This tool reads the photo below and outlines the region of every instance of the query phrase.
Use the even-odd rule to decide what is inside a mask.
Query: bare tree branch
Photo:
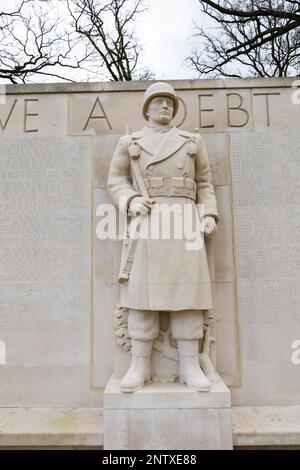
[[[205,10],[207,6],[216,10],[223,14],[243,18],[256,18],[261,16],[288,19],[297,21],[300,25],[300,1],[287,1],[293,7],[291,11],[284,11],[284,1],[280,2],[281,5],[270,6],[270,2],[266,1],[256,1],[250,3],[254,4],[249,6],[247,1],[242,2],[228,1],[220,1],[216,2],[211,0],[199,0]],[[246,5],[245,9],[241,8]]]
[[[53,2],[45,0],[22,0],[13,10],[0,11],[0,78],[13,83],[24,83],[37,76],[47,76],[54,77],[64,80],[70,80],[61,68],[78,69],[88,57],[88,50],[83,50],[79,58],[74,55],[73,50],[76,44],[71,31],[65,31],[65,19],[53,14]],[[55,68],[55,72],[50,71]]]
[[[69,12],[72,19],[73,27],[79,38],[83,39],[91,54],[91,60],[94,65],[97,64],[100,71],[105,71],[110,79],[114,81],[127,81],[136,78],[153,77],[150,71],[142,68],[138,75],[138,69],[140,54],[142,47],[134,31],[134,23],[138,16],[146,10],[145,4],[145,0],[67,0]]]
[[[196,43],[187,61],[200,75],[207,74],[211,76],[238,77],[249,76],[285,76],[297,73],[300,68],[299,52],[300,48],[300,1],[264,0],[226,0],[217,2],[213,1],[199,0],[203,10],[215,24],[214,30],[197,27],[195,37]]]

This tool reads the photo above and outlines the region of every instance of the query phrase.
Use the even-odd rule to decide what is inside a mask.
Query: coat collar
[[[172,127],[170,131],[165,134],[164,139],[161,146],[157,147],[155,140],[153,138],[153,132],[148,127],[144,127],[144,128],[141,132],[137,133],[133,136],[140,146],[149,153],[152,157],[147,163],[147,167],[152,164],[163,160],[169,157],[185,144],[186,138],[181,131],[179,131],[176,127]]]

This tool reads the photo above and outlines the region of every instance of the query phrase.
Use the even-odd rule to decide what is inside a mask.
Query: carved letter
[[[112,127],[107,116],[103,107],[100,101],[99,97],[98,96],[93,106],[89,116],[83,129],[83,131],[86,130],[90,120],[93,119],[105,119],[109,127],[109,129],[112,129]],[[102,114],[100,115],[93,115],[94,112],[97,105],[99,106]]]
[[[276,95],[280,95],[280,92],[271,92],[269,93],[253,93],[254,96],[265,96],[266,98],[266,110],[267,122],[267,126],[270,127],[270,119],[269,102],[269,96]]]
[[[293,364],[295,365],[299,365],[300,363],[300,340],[294,340],[292,344],[292,349],[296,349],[295,350],[292,355],[291,359]]]
[[[250,117],[249,112],[245,109],[241,107],[243,103],[243,99],[241,95],[238,93],[230,93],[226,95],[227,97],[227,108],[228,126],[231,127],[242,127],[246,126],[249,121]],[[231,120],[231,116],[230,111],[232,110],[236,110],[240,111],[246,115],[245,122],[241,124],[232,124]],[[236,107],[231,107],[229,102],[231,96],[235,96],[239,97],[239,103]]]
[[[0,341],[0,363],[1,365],[5,365],[6,363],[6,345],[4,341]]]
[[[205,112],[213,112],[214,110],[215,109],[211,108],[202,109],[201,104],[202,97],[213,97],[213,94],[206,94],[202,95],[198,95],[199,97],[199,127],[202,128],[211,128],[215,127],[215,124],[211,124],[205,125],[202,124],[202,113]]]
[[[38,129],[27,129],[27,119],[28,117],[39,116],[39,114],[37,113],[28,113],[27,106],[29,101],[30,102],[39,102],[39,99],[25,99],[24,101],[25,105],[24,110],[24,132],[37,132],[40,130]]]
[[[2,130],[6,130],[5,129],[9,121],[16,104],[18,100],[16,99],[15,99],[10,110],[6,120],[3,125],[3,123],[2,122],[0,118],[0,123]]]

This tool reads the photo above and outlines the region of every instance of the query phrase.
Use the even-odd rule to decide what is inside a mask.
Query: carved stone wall
[[[108,200],[105,187],[111,156],[119,136],[142,127],[144,122],[140,112],[143,93],[149,82],[63,85],[32,85],[8,86],[0,108],[0,205],[1,229],[0,260],[0,339],[6,347],[6,364],[0,364],[0,406],[97,406],[101,404],[101,395],[120,353],[113,335],[113,315],[118,299],[117,278],[121,241],[101,241],[96,238],[97,207]],[[187,130],[200,130],[207,145],[220,212],[220,222],[215,244],[215,314],[217,329],[217,368],[233,392],[233,405],[294,404],[299,403],[300,366],[292,362],[292,342],[300,338],[299,297],[299,253],[300,189],[299,185],[300,105],[293,104],[293,81],[276,79],[171,81],[182,102],[175,124]]]

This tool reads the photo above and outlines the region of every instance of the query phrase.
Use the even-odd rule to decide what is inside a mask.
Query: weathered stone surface
[[[300,446],[300,407],[299,406],[269,406],[247,407],[237,407],[233,408],[232,416],[233,432],[233,442],[235,446],[272,446],[282,448],[285,446]]]
[[[59,448],[69,446],[94,446],[100,448],[103,444],[103,432],[102,415],[99,408],[65,408],[61,409],[49,408],[20,408],[0,409],[0,445],[8,447],[13,446],[24,447],[28,446],[33,447],[45,447],[52,446]]]
[[[210,166],[214,183],[215,186],[224,185],[231,185],[230,165],[229,158],[229,139],[227,133],[204,133],[203,136],[204,141],[209,152],[209,156]]]
[[[75,140],[56,136],[7,139],[2,140],[0,151],[0,175],[2,191],[0,195],[1,219],[1,243],[0,247],[1,267],[0,279],[1,293],[1,303],[0,320],[1,338],[6,344],[7,363],[1,371],[4,382],[0,389],[1,403],[7,406],[46,404],[53,406],[70,402],[77,404],[86,402],[92,404],[98,401],[97,396],[89,390],[88,373],[90,358],[89,348],[90,338],[90,272],[91,268],[90,251],[90,193],[91,189],[90,166],[91,151],[90,140],[80,137]],[[57,393],[57,379],[60,375],[60,393]],[[47,388],[43,388],[43,383],[47,383]],[[70,394],[73,387],[77,391]]]
[[[236,233],[238,305],[240,323],[241,367],[242,379],[241,388],[233,391],[235,404],[251,405],[294,404],[297,400],[300,378],[300,368],[292,362],[292,342],[299,338],[299,328],[300,324],[299,311],[300,298],[299,294],[300,266],[299,252],[300,243],[299,232],[296,228],[299,221],[299,202],[300,198],[299,169],[300,135],[298,130],[270,130],[258,133],[232,136],[232,164]]]
[[[15,446],[27,448],[26,446],[46,448],[50,446],[60,448],[79,446],[94,446],[98,449],[103,446],[103,423],[102,410],[98,408],[26,408],[19,407],[15,408],[0,408],[0,442],[1,448]],[[269,406],[249,407],[232,407],[232,419],[233,445],[238,447],[253,446],[277,446],[281,448],[285,446],[300,446],[300,406]]]
[[[0,104],[0,165],[1,179],[0,202],[0,253],[1,261],[0,340],[6,347],[6,364],[0,364],[0,400],[2,406],[29,407],[48,406],[81,407],[100,406],[102,392],[112,371],[112,355],[120,365],[119,351],[113,341],[112,316],[118,297],[116,278],[120,246],[115,250],[111,244],[95,239],[96,205],[108,201],[105,191],[108,167],[119,134],[140,128],[144,122],[140,113],[142,95],[149,82],[53,84],[7,86],[6,104]],[[292,362],[292,342],[299,339],[299,241],[300,223],[299,194],[299,151],[300,105],[294,104],[292,98],[296,91],[292,79],[275,79],[171,81],[182,101],[176,121],[185,130],[199,129],[207,145],[221,216],[215,247],[216,257],[215,315],[218,340],[217,345],[218,368],[226,382],[231,385],[233,405],[256,405],[268,416],[269,405],[274,405],[285,425],[268,434],[271,418],[266,420],[266,427],[257,426],[257,434],[251,437],[253,422],[240,433],[234,428],[235,445],[299,444],[299,432],[279,409],[284,403],[290,411],[299,401],[300,366]],[[100,108],[95,108],[87,128],[83,130],[98,96],[111,125],[111,130]],[[199,95],[212,95],[203,98],[200,114]],[[137,105],[127,107],[129,100]],[[127,130],[124,122],[131,124]]]
[[[104,393],[104,448],[129,450],[148,449],[232,449],[232,435],[230,394],[224,383],[220,382],[214,385],[210,392],[194,392],[179,384],[164,384],[147,385],[141,390],[132,394],[121,393],[119,387],[120,382],[112,378],[109,383]],[[174,426],[174,416],[176,416],[176,426]]]
[[[1,407],[74,407],[97,406],[101,406],[101,395],[91,388],[90,379],[90,369],[89,364],[84,365],[75,363],[69,364],[59,364],[49,365],[45,364],[35,365],[9,365],[9,363],[5,366],[1,366],[1,376],[2,384],[0,392]]]
[[[65,137],[67,133],[68,125],[68,106],[67,95],[43,94],[39,94],[36,90],[35,94],[21,94],[18,88],[18,92],[12,96],[8,94],[5,97],[5,103],[0,104],[0,136],[18,138],[23,137],[29,138],[41,136],[47,137],[55,135]]]

